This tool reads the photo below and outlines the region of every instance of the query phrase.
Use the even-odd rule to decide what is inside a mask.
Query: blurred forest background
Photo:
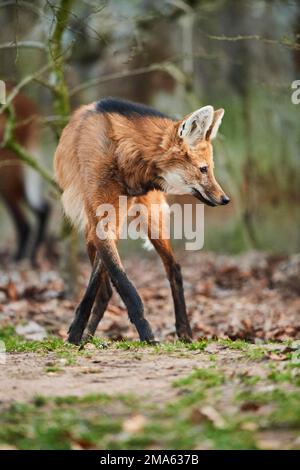
[[[95,1],[91,0],[33,1],[0,1],[0,49],[1,79],[20,86],[23,92],[37,104],[42,128],[41,160],[51,176],[53,155],[59,133],[67,121],[70,111],[77,106],[109,95],[121,97],[152,105],[164,112],[178,118],[202,105],[211,104],[216,108],[224,106],[226,113],[215,147],[216,175],[233,202],[227,207],[220,209],[205,208],[205,250],[234,253],[253,248],[274,252],[298,252],[300,247],[299,224],[299,157],[300,147],[299,116],[300,106],[291,103],[291,83],[300,77],[300,1],[261,0],[245,1],[221,0],[120,0]],[[0,211],[1,233],[1,248],[10,244],[12,225],[2,205]],[[52,203],[56,208],[52,213],[51,232],[59,236],[60,204],[53,199]],[[45,181],[45,186],[51,201],[51,186]]]
[[[300,449],[300,213],[299,208],[300,104],[292,104],[293,82],[300,79],[300,0],[0,0],[0,80],[7,82],[7,103],[0,106],[0,449],[255,449]],[[162,345],[147,347],[136,342],[137,333],[119,296],[113,293],[94,340],[78,349],[65,342],[78,301],[83,297],[91,267],[83,245],[63,220],[59,193],[53,179],[53,156],[59,137],[74,108],[110,95],[149,104],[178,119],[202,106],[209,104],[226,111],[214,148],[216,177],[232,201],[227,207],[205,208],[205,236],[203,252],[175,250],[182,269],[187,311],[195,343],[185,345],[176,341],[172,298],[168,280],[156,253],[141,252],[142,242],[122,241],[120,248],[122,262],[145,304],[146,316]],[[11,261],[17,246],[13,220],[3,202],[3,185],[7,190],[21,164],[34,167],[43,179],[43,188],[52,208],[45,247],[39,251],[38,269],[26,260],[17,264]],[[19,91],[34,103],[39,114],[24,120],[39,123],[41,140],[38,153],[15,139],[20,128],[14,97]],[[31,229],[37,225],[36,214],[44,224],[46,212],[27,211]],[[5,173],[8,152],[18,155],[17,165]],[[106,303],[106,292],[97,292],[96,310]],[[19,242],[24,244],[24,223],[19,232]],[[181,287],[178,274],[175,297],[179,298]],[[188,197],[176,197],[185,203]]]

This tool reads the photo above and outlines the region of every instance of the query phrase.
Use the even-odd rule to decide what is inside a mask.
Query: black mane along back
[[[158,111],[151,107],[129,101],[124,100],[117,98],[110,98],[104,98],[96,103],[96,111],[99,113],[115,113],[129,118],[132,117],[145,117],[150,116],[164,118],[169,118],[168,116]]]

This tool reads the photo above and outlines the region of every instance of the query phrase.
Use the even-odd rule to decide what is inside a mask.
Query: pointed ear
[[[179,137],[187,141],[187,143],[191,146],[195,145],[196,142],[204,139],[208,130],[212,124],[214,115],[214,111],[212,106],[206,106],[199,109],[188,116],[182,121],[179,127],[178,132]]]
[[[222,121],[225,111],[222,107],[214,112],[213,120],[211,125],[207,132],[206,137],[207,140],[212,140],[216,137],[217,133]]]

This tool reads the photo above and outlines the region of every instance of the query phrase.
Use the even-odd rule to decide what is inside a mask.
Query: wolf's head
[[[181,121],[174,123],[176,130],[176,135],[175,140],[170,149],[166,152],[166,156],[160,176],[163,182],[162,185],[165,191],[170,194],[191,194],[206,204],[212,206],[228,204],[230,200],[216,180],[214,174],[213,148],[212,141],[216,136],[224,114],[224,109],[219,109],[215,111],[212,106],[205,106],[187,116]]]

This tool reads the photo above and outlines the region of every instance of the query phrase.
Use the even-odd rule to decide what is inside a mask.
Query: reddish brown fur
[[[139,330],[139,325],[146,321],[139,306],[138,294],[130,283],[124,290],[127,280],[115,245],[111,240],[101,241],[96,234],[97,219],[96,212],[99,205],[110,203],[119,211],[118,201],[119,195],[127,195],[129,199],[129,207],[132,202],[141,202],[148,208],[152,204],[163,203],[165,199],[163,190],[168,189],[162,175],[169,171],[177,171],[182,172],[189,188],[201,183],[215,200],[219,200],[224,194],[213,175],[213,161],[209,130],[207,136],[191,148],[177,133],[181,122],[151,115],[131,117],[116,113],[97,113],[94,102],[77,110],[64,130],[55,154],[54,164],[57,180],[63,191],[63,203],[66,213],[74,223],[85,229],[86,240],[91,261],[94,265],[89,287],[77,311],[76,317],[71,327],[69,340],[75,343],[79,342],[88,319],[90,310],[95,298],[95,278],[99,284],[98,299],[103,287],[103,275],[107,270],[128,308],[130,319],[134,316],[130,311],[136,309],[138,313],[137,328],[142,339],[151,340],[152,334],[147,325]],[[159,240],[150,240],[163,260],[171,285],[175,308],[177,334],[188,341],[191,337],[191,332],[186,315],[180,270],[175,261],[169,240],[161,236]],[[103,314],[108,300],[102,301],[101,313],[94,307],[88,333],[93,334],[97,325]],[[201,175],[199,166],[207,166],[208,170],[206,175]],[[118,240],[120,227],[117,220],[117,226],[112,227]],[[95,258],[98,251],[100,258],[100,262]],[[218,110],[215,114],[215,120],[218,116]],[[132,295],[126,294],[132,290]]]
[[[0,149],[0,163],[10,159],[13,164],[2,166],[0,172],[0,193],[4,199],[9,201],[16,206],[20,204],[25,195],[24,190],[24,175],[23,168],[19,161],[18,157],[11,151],[6,149]],[[16,126],[15,131],[16,141],[26,148],[30,148],[37,140],[38,127],[35,117],[37,114],[37,110],[34,104],[24,96],[19,94],[13,99],[13,104],[16,120]],[[0,114],[0,142],[3,141],[6,118],[4,114]]]
[[[159,174],[175,167],[183,170],[191,180],[200,178],[197,171],[200,163],[207,165],[209,169],[208,178],[208,187],[211,194],[217,199],[224,193],[214,178],[213,169],[212,146],[209,140],[202,141],[192,150],[177,135],[179,123],[166,118],[150,117],[127,118],[117,114],[98,114],[93,111],[95,104],[93,103],[77,110],[63,132],[55,154],[55,173],[59,184],[63,191],[71,191],[72,197],[65,205],[66,212],[75,222],[76,216],[72,218],[74,199],[80,199],[85,215],[85,222],[94,226],[96,209],[102,203],[113,203],[120,194],[137,195],[143,192],[143,187],[147,186],[149,182],[159,183]],[[150,202],[154,192],[148,192],[147,197]],[[164,198],[162,193],[159,198]]]

